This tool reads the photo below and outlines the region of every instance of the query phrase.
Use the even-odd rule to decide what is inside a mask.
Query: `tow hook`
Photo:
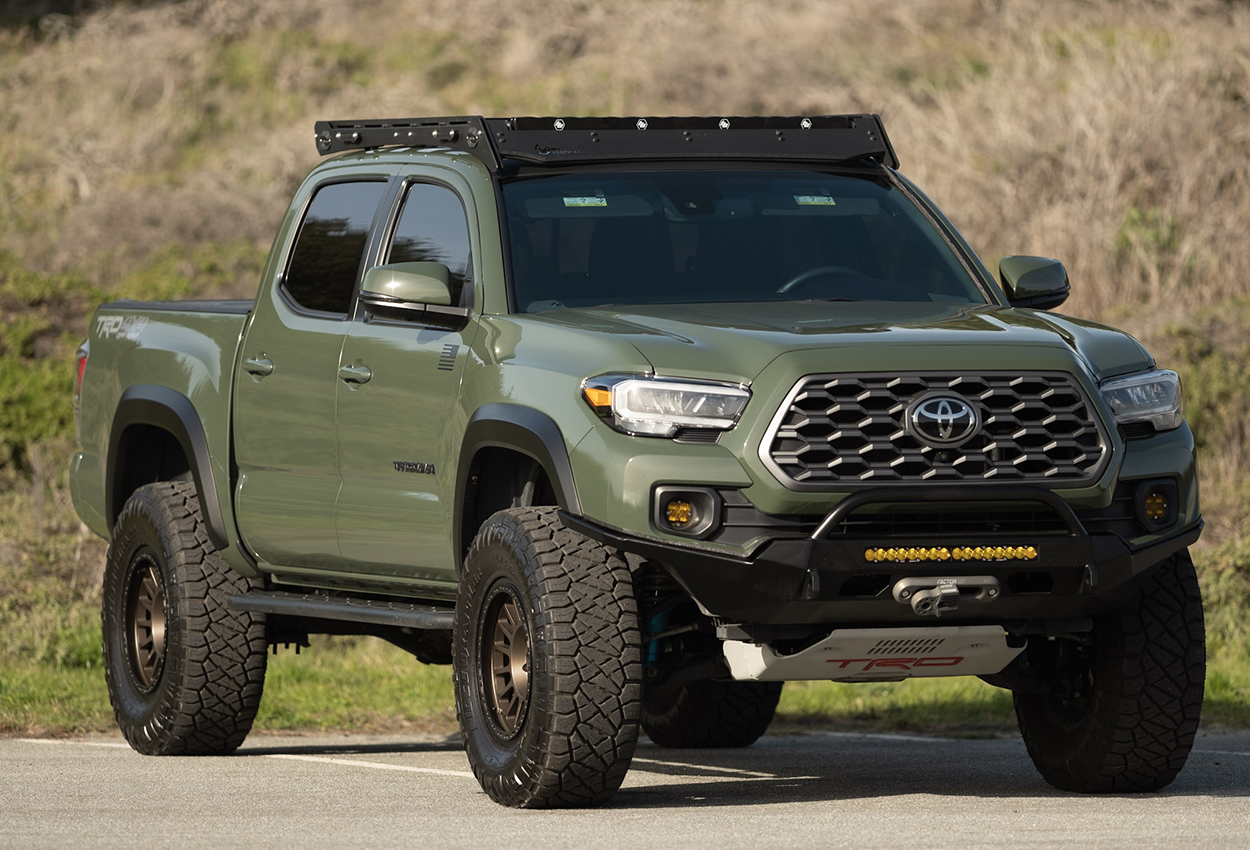
[[[910,604],[916,615],[940,617],[944,614],[956,611],[962,602],[987,602],[998,598],[1001,593],[1001,586],[998,580],[991,576],[971,576],[949,577],[926,576],[922,577],[908,577],[900,580],[893,586],[893,597],[899,603]]]

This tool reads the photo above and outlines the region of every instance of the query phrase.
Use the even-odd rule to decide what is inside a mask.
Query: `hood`
[[[912,360],[922,369],[938,347],[964,349],[959,359],[996,357],[994,349],[1011,351],[1017,361],[1023,347],[1062,349],[1081,361],[1096,380],[1153,367],[1151,355],[1130,335],[1098,324],[1035,310],[986,305],[882,302],[768,302],[695,304],[560,310],[528,316],[561,326],[615,336],[633,345],[651,364],[656,374],[749,383],[775,359],[789,352],[821,350],[829,371],[839,371],[839,351],[846,354],[846,363],[863,361],[865,348],[890,349],[892,362]]]

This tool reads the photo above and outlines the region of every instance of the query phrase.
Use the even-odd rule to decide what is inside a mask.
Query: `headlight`
[[[1101,392],[1114,414],[1118,424],[1145,422],[1152,424],[1156,430],[1163,431],[1177,428],[1183,422],[1183,401],[1180,379],[1174,371],[1159,370],[1111,380],[1100,386]]]
[[[583,397],[601,418],[615,429],[633,435],[672,437],[681,429],[726,430],[734,427],[750,395],[750,391],[740,385],[625,375],[608,375],[585,379],[582,385]]]

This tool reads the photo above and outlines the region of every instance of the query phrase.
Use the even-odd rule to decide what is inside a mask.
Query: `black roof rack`
[[[390,146],[449,147],[470,152],[496,172],[505,158],[543,165],[654,159],[745,159],[841,162],[867,158],[897,169],[898,161],[878,114],[830,116],[760,117],[601,117],[566,118],[548,117],[486,118],[475,116],[316,122],[316,146],[321,155]]]

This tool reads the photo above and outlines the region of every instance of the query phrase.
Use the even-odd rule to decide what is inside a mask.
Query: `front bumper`
[[[707,614],[729,622],[776,626],[831,624],[888,625],[938,623],[897,600],[891,589],[904,578],[990,576],[1003,588],[993,599],[982,598],[942,615],[941,624],[1004,624],[1034,621],[1080,619],[1121,607],[1150,569],[1196,541],[1202,530],[1201,519],[1145,546],[1135,547],[1115,533],[1088,533],[1070,507],[1051,491],[1028,487],[1001,488],[993,492],[1003,501],[1029,501],[1049,507],[1062,521],[1063,530],[1034,533],[946,534],[874,536],[838,531],[840,520],[871,503],[985,501],[985,488],[917,488],[904,496],[899,490],[862,492],[844,500],[809,538],[775,539],[758,548],[751,558],[739,558],[686,545],[641,537],[580,517],[562,513],[565,526],[606,545],[661,563]]]

